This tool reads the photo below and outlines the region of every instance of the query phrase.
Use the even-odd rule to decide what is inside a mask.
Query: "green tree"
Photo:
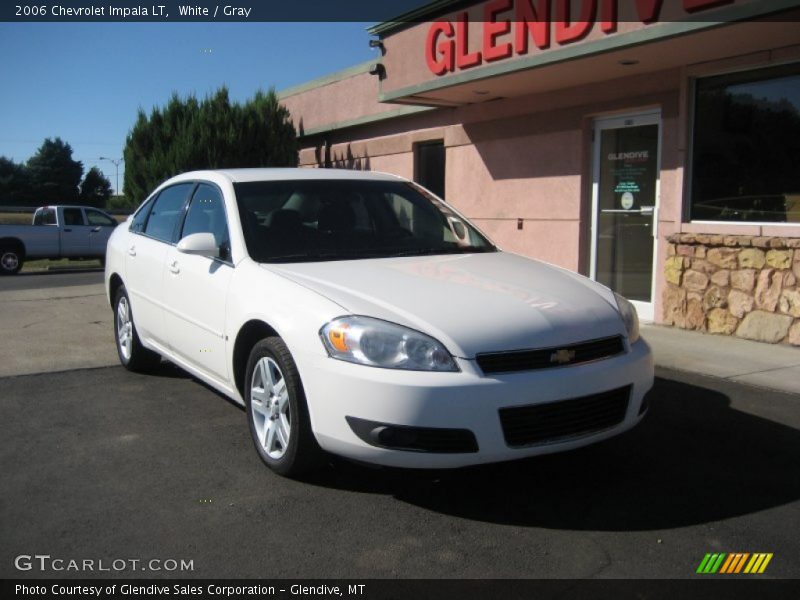
[[[74,203],[78,200],[79,192],[79,185],[83,172],[82,162],[73,160],[71,146],[57,137],[53,139],[47,138],[37,152],[27,161],[27,170],[30,178],[31,188],[37,204],[65,204]]]
[[[80,194],[79,196],[81,204],[104,208],[112,192],[110,181],[105,177],[99,169],[92,167],[87,173],[80,187]]]
[[[231,102],[227,90],[224,86],[213,95],[200,101],[192,94],[184,100],[174,94],[165,107],[153,109],[149,116],[140,108],[136,121],[127,138],[123,155],[125,161],[124,194],[138,203],[161,182],[181,172],[200,169],[279,166],[298,166],[298,146],[294,128],[288,110],[280,104],[274,90],[266,92],[259,91],[252,99],[243,104]]]
[[[27,171],[24,165],[16,163],[12,160],[4,156],[0,156],[0,205],[7,206],[24,206],[30,204],[33,200],[30,190],[30,184]]]

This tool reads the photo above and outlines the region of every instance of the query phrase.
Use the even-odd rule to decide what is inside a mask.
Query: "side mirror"
[[[177,250],[182,253],[205,256],[211,258],[215,258],[219,257],[219,247],[216,243],[214,235],[208,232],[201,232],[186,236],[180,240],[177,246]]]

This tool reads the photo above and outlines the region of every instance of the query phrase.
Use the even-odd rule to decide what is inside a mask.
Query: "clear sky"
[[[367,23],[0,23],[0,154],[21,163],[27,160],[47,137],[60,137],[72,146],[74,158],[83,162],[85,171],[95,165],[103,171],[115,188],[116,167],[98,157],[121,158],[127,133],[134,122],[139,106],[148,111],[167,102],[172,93],[206,96],[226,84],[234,101],[246,101],[259,89],[274,87],[277,91],[377,57],[377,52],[368,47]],[[125,164],[120,165],[120,187]]]

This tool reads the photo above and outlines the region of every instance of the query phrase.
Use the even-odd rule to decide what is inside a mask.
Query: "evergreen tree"
[[[140,108],[136,121],[127,138],[123,155],[125,162],[124,193],[138,203],[159,184],[168,178],[182,172],[201,169],[278,166],[298,166],[298,147],[294,128],[287,109],[280,104],[274,91],[258,92],[253,99],[243,104],[231,103],[227,89],[223,87],[212,96],[199,101],[193,95],[182,101],[175,93],[164,107],[153,109],[148,117]]]
[[[33,198],[30,189],[30,184],[26,168],[23,164],[19,164],[4,156],[0,156],[0,205],[7,206],[26,206],[33,202]]]
[[[57,137],[53,139],[47,138],[37,152],[27,161],[27,169],[36,204],[40,205],[51,204],[68,204],[77,202],[79,194],[79,185],[83,172],[83,166],[81,162],[73,160],[71,146]]]
[[[87,173],[80,187],[80,200],[81,204],[103,208],[111,195],[112,191],[110,182],[102,173],[98,168],[92,167]]]

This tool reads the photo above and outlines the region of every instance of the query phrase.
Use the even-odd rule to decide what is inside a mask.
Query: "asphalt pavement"
[[[725,381],[660,369],[649,416],[638,428],[614,440],[578,451],[514,463],[449,472],[378,470],[338,461],[300,482],[275,476],[259,461],[252,447],[243,410],[167,363],[154,375],[134,375],[118,367],[9,378],[2,381],[0,467],[4,475],[0,509],[3,525],[0,576],[43,576],[37,572],[20,573],[13,568],[14,556],[39,552],[66,558],[174,558],[194,561],[189,577],[266,577],[575,578],[596,577],[691,578],[706,552],[772,552],[769,577],[800,577],[800,406],[795,396]]]
[[[49,271],[23,272],[13,276],[0,276],[0,292],[7,291],[37,289],[56,288],[103,283],[104,279],[104,269],[96,269],[75,269],[69,270],[65,269]]]
[[[411,471],[369,468],[338,460],[299,482],[275,476],[257,459],[242,409],[166,362],[152,375],[134,375],[117,366],[110,310],[100,282],[0,291],[0,420],[3,424],[0,464],[4,484],[0,496],[0,577],[86,576],[92,573],[16,571],[15,556],[40,553],[66,559],[171,559],[191,561],[194,569],[182,572],[118,571],[117,576],[347,578],[692,578],[706,552],[767,552],[775,554],[764,577],[800,578],[800,403],[798,378],[793,377],[800,351],[656,327],[642,327],[659,365],[650,414],[639,427],[620,437],[582,450],[512,463],[453,471]]]

